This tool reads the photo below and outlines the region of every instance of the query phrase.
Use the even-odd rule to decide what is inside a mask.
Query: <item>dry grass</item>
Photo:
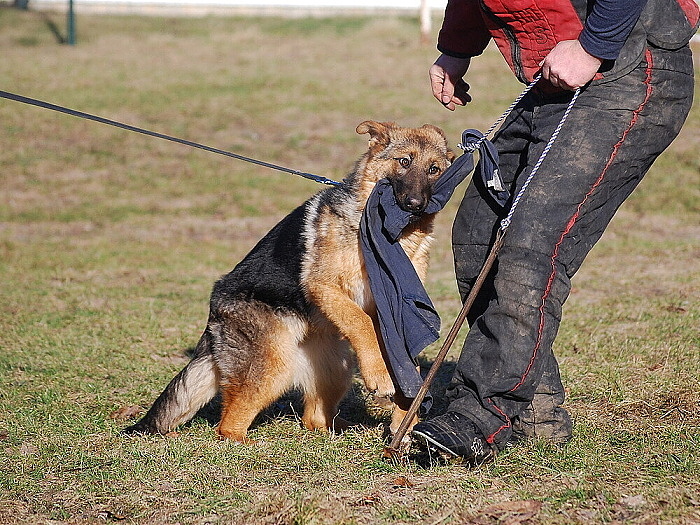
[[[359,386],[342,410],[367,425],[337,438],[302,431],[288,402],[274,406],[253,431],[256,447],[215,441],[210,424],[201,418],[175,438],[124,438],[117,433],[124,423],[109,417],[115,409],[136,404],[147,405],[184,362],[204,323],[211,281],[226,271],[284,214],[318,189],[313,183],[152,139],[0,100],[0,327],[0,523],[412,523],[541,524],[602,523],[700,523],[700,456],[698,384],[700,237],[698,224],[700,112],[695,108],[683,133],[624,207],[576,278],[556,346],[576,423],[574,441],[560,450],[540,442],[514,447],[480,470],[388,464],[380,460],[384,415],[366,404]],[[0,9],[0,74],[5,89],[338,179],[348,170],[366,142],[353,128],[367,118],[417,125],[428,122],[442,126],[456,143],[463,127],[487,128],[519,90],[492,49],[476,62],[471,80],[476,101],[459,115],[449,114],[428,98],[426,72],[435,52],[418,44],[417,22],[402,18],[303,20],[206,18],[189,20],[128,17],[79,17],[78,47],[58,46],[46,23],[62,24],[62,18]],[[441,218],[428,288],[447,325],[458,309],[447,238],[455,199]]]

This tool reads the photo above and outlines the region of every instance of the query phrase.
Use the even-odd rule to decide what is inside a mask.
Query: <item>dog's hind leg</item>
[[[301,335],[297,332],[304,331],[303,323],[276,315],[267,307],[238,304],[239,308],[224,315],[219,327],[219,339],[215,350],[217,365],[221,374],[222,416],[217,431],[220,437],[245,443],[248,429],[257,415],[292,387],[294,380],[292,357]]]
[[[286,378],[274,377],[270,376],[264,384],[259,384],[254,387],[246,383],[240,385],[233,382],[222,386],[222,400],[223,404],[221,420],[216,432],[221,438],[241,442],[248,442],[247,435],[248,429],[258,414],[286,392],[291,384]]]
[[[351,425],[338,415],[338,405],[350,387],[352,375],[352,365],[353,361],[346,341],[339,341],[335,335],[323,338],[319,337],[312,338],[304,343],[301,348],[304,360],[300,360],[300,365],[305,359],[309,362],[297,367],[297,376],[296,381],[304,393],[304,410],[302,421],[305,427],[310,430],[322,430],[334,432],[342,432]]]

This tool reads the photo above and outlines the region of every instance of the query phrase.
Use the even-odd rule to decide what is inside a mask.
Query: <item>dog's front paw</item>
[[[385,396],[387,395],[380,395],[376,392],[372,394],[372,398],[374,403],[379,407],[384,410],[392,410],[394,406],[394,395]]]
[[[375,402],[381,407],[387,409],[392,408],[394,403],[395,387],[388,374],[376,374],[365,378],[365,385],[367,389],[371,394]]]

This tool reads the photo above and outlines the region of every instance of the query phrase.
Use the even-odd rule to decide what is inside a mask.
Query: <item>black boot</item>
[[[487,442],[484,436],[470,419],[457,412],[447,412],[428,421],[418,423],[412,430],[412,435],[416,444],[426,453],[453,458],[460,458],[473,465],[478,465],[493,457],[496,451]]]

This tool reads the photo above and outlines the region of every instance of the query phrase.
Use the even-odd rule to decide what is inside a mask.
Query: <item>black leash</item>
[[[303,177],[319,183],[330,185],[341,185],[341,183],[321,176],[295,170],[233,153],[194,142],[151,131],[94,115],[35,99],[0,90],[0,97],[18,102],[51,110],[127,130],[162,139],[211,152],[254,164]]]

